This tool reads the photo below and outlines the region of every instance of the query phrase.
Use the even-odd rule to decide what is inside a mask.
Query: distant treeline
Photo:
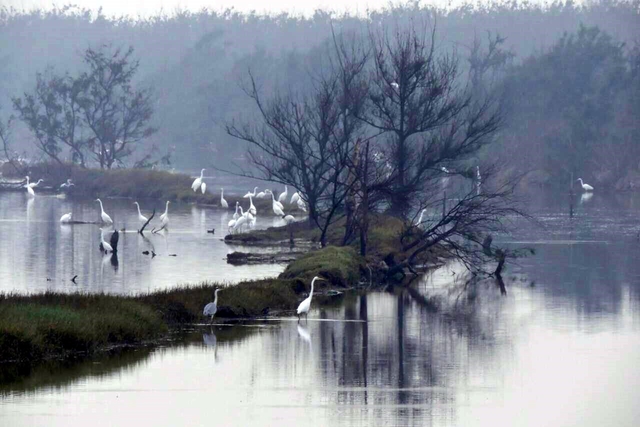
[[[500,152],[516,168],[536,169],[539,181],[567,183],[572,173],[594,182],[621,186],[632,181],[638,168],[638,147],[639,80],[640,0],[626,1],[601,1],[582,6],[571,2],[556,2],[545,5],[511,2],[496,2],[479,6],[466,5],[450,10],[410,3],[371,13],[365,18],[338,16],[320,11],[308,19],[285,14],[270,16],[223,11],[182,12],[139,20],[106,16],[73,6],[26,12],[3,7],[0,14],[0,117],[4,120],[13,112],[12,99],[34,89],[37,75],[51,65],[60,72],[79,73],[85,49],[108,44],[125,49],[131,46],[139,63],[135,84],[151,88],[155,96],[153,124],[159,130],[146,141],[161,153],[172,151],[171,161],[179,168],[198,168],[212,165],[223,166],[242,159],[246,147],[226,134],[224,125],[237,118],[252,115],[256,108],[243,90],[249,68],[254,72],[266,95],[280,88],[303,85],[314,49],[330,40],[332,31],[366,34],[373,28],[401,26],[416,18],[433,23],[438,44],[447,51],[455,50],[464,66],[471,64],[474,41],[501,37],[501,68],[493,73],[492,88],[499,87],[509,113],[498,145],[489,148],[491,157]],[[16,120],[12,136],[15,151],[36,153],[30,132]]]

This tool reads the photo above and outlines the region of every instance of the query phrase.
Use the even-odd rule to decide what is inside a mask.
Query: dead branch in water
[[[155,207],[151,215],[146,222],[141,228],[139,231],[140,234],[143,235],[144,230],[146,227],[154,217],[156,212],[156,211]]]

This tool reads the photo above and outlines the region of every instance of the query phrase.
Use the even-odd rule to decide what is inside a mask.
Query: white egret
[[[138,202],[137,201],[133,203],[137,206],[138,214],[138,218],[139,220],[142,224],[143,226],[148,220],[148,218],[141,213],[140,207]]]
[[[284,211],[278,206],[275,204],[273,204],[273,212],[277,215],[281,217],[284,217],[285,215]]]
[[[27,191],[29,197],[35,197],[35,193],[33,189],[34,188],[32,188],[28,186],[26,187]]]
[[[228,222],[228,231],[231,232],[234,228],[236,223],[236,219],[233,219]]]
[[[292,196],[290,202],[290,204],[293,204],[298,202],[299,199],[300,201],[300,196],[298,192],[295,192]]]
[[[255,197],[259,199],[265,198],[268,193],[269,192],[263,191],[262,191],[258,193]]]
[[[220,204],[221,202],[221,207],[226,209],[227,207],[228,209],[228,203],[224,198],[224,190],[225,189],[221,188],[221,197]]]
[[[584,183],[581,177],[576,180],[580,181],[583,191],[593,191],[594,189],[595,188],[588,184],[586,184]]]
[[[254,192],[247,192],[243,197],[243,198],[254,197],[256,196],[257,190],[258,187],[255,187],[253,191]]]
[[[206,192],[206,188],[207,186],[205,182],[202,182],[201,186],[201,190],[202,194],[205,194]]]
[[[480,182],[481,184],[481,176],[479,166],[476,166],[476,178],[479,184]]]
[[[239,202],[236,202],[236,207],[235,212],[233,216],[233,219],[236,220],[239,218],[240,214],[238,212]]]
[[[286,184],[285,186],[285,191],[280,194],[278,198],[278,202],[282,203],[286,201],[288,194],[288,190]]]
[[[295,218],[292,215],[288,214],[290,215],[285,215],[283,218],[287,225],[291,224],[291,223],[295,222]]]
[[[103,223],[109,224],[113,224],[113,221],[109,215],[105,213],[104,208],[103,210],[103,205],[100,199],[96,199],[97,202],[99,202],[101,211],[101,218]]]
[[[197,192],[198,188],[200,188],[202,184],[203,176],[205,169],[202,169],[201,172],[200,177],[195,179],[193,182],[191,187],[194,192]]]
[[[27,186],[31,188],[35,188],[43,181],[44,181],[43,179],[39,179],[36,183],[28,183]]]
[[[220,291],[220,288],[219,288],[215,290],[214,297],[214,301],[209,303],[205,305],[203,312],[203,315],[207,316],[211,316],[211,322],[213,322],[213,318],[215,315],[217,311],[218,292]]]
[[[105,241],[104,236],[104,229],[101,228],[101,244],[102,248],[105,253],[112,252],[113,252],[113,248],[112,247],[109,243]]]
[[[60,219],[60,223],[66,224],[71,222],[72,218],[72,213],[69,213],[62,215]]]
[[[305,316],[306,319],[310,309],[314,288],[314,284],[316,280],[326,280],[316,275],[311,282],[311,288],[309,296],[299,304],[297,310],[298,322],[300,319],[300,317],[303,313]]]
[[[248,221],[248,217],[245,215],[241,215],[236,221],[233,227],[234,230],[241,229],[242,226]]]
[[[252,196],[249,197],[250,202],[250,206],[248,212],[255,216],[257,213],[257,211],[252,201]]]
[[[394,81],[395,82],[391,82],[390,84],[394,89],[398,90],[400,86],[399,85],[398,83]]]
[[[168,209],[170,201],[167,201],[166,204],[165,212],[160,216],[161,224],[163,229],[168,227],[169,222]]]
[[[303,201],[301,197],[297,202],[297,206],[299,210],[301,210],[306,213],[307,211],[306,205],[304,201]]]
[[[276,206],[277,207],[282,211],[284,208],[282,204],[279,201],[275,200],[275,198],[272,192],[270,192],[270,193],[272,197],[272,205],[275,213]],[[284,215],[285,214],[281,214],[280,216]]]

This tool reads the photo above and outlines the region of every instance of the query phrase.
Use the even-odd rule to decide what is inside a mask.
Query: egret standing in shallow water
[[[166,204],[165,212],[160,216],[161,224],[161,229],[163,229],[167,228],[169,223],[168,208],[170,201],[167,201]]]
[[[594,189],[595,188],[588,184],[586,184],[584,183],[581,177],[576,180],[580,181],[583,191],[593,191]]]
[[[97,202],[99,202],[101,211],[101,218],[103,222],[104,223],[109,224],[113,224],[113,221],[109,215],[105,213],[104,208],[103,210],[103,205],[100,199],[96,199]]]
[[[314,284],[316,280],[326,280],[316,275],[311,282],[311,288],[309,296],[304,300],[300,304],[297,309],[298,322],[300,319],[300,317],[303,313],[305,316],[305,320],[307,317],[310,309],[314,288]]]
[[[27,188],[26,186],[27,192],[29,197],[35,197],[35,192],[32,187],[27,186]]]
[[[285,191],[280,194],[278,198],[278,202],[282,203],[286,201],[288,194],[288,190],[286,184],[285,186]]]
[[[224,198],[224,190],[225,189],[221,188],[221,207],[226,209],[227,207],[228,209],[228,203]]]
[[[105,254],[109,252],[113,252],[113,248],[112,247],[109,243],[105,241],[104,234],[104,229],[101,228],[101,248],[104,252]]]
[[[259,187],[255,187],[253,191],[254,192],[247,192],[243,197],[243,198],[256,197],[257,189]]]
[[[140,207],[138,202],[137,201],[133,203],[137,206],[138,214],[138,218],[141,223],[141,225],[144,225],[148,220],[148,218],[141,213]]]
[[[217,311],[218,292],[220,291],[220,288],[219,288],[215,290],[215,294],[214,301],[209,303],[205,306],[203,311],[203,315],[207,316],[211,316],[211,324],[213,321],[213,319]]]
[[[201,186],[203,182],[203,174],[205,170],[206,169],[202,169],[201,172],[200,177],[195,179],[193,182],[191,187],[194,192],[198,192],[197,191]]]

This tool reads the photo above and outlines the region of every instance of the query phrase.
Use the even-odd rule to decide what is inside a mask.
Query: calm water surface
[[[241,248],[228,246],[222,241],[233,213],[216,208],[182,204],[171,204],[169,210],[170,228],[167,233],[146,233],[144,238],[135,231],[141,226],[133,200],[125,199],[103,199],[105,211],[114,219],[116,229],[126,228],[126,232],[120,234],[117,262],[109,255],[105,256],[99,251],[100,227],[92,224],[64,225],[59,223],[60,216],[71,211],[75,221],[99,221],[100,205],[93,200],[80,201],[45,195],[29,198],[24,193],[0,193],[0,292],[79,291],[129,294],[203,281],[237,282],[248,277],[266,277],[280,274],[283,265],[252,266],[239,268],[226,264],[226,254]],[[159,224],[159,215],[164,212],[164,203],[141,202],[143,213],[149,217],[154,207],[158,211],[152,223]],[[256,223],[258,229],[280,224],[281,218],[259,212]],[[141,252],[152,250],[158,254],[154,259]],[[69,280],[77,274],[76,285]],[[207,233],[212,227],[216,230],[215,234]]]
[[[511,240],[536,248],[536,254],[509,268],[505,298],[491,283],[479,283],[475,305],[463,315],[431,314],[407,293],[376,292],[363,296],[347,296],[333,308],[312,310],[307,323],[288,319],[232,325],[220,324],[195,331],[175,344],[151,350],[144,349],[64,367],[44,366],[0,386],[0,426],[175,425],[398,426],[637,426],[640,420],[640,283],[640,254],[638,201],[632,197],[606,198],[598,194],[576,205],[576,216],[570,220],[565,196],[544,195],[530,201],[544,229],[521,223]],[[452,265],[426,276],[417,289],[431,294],[455,287],[462,270]]]

